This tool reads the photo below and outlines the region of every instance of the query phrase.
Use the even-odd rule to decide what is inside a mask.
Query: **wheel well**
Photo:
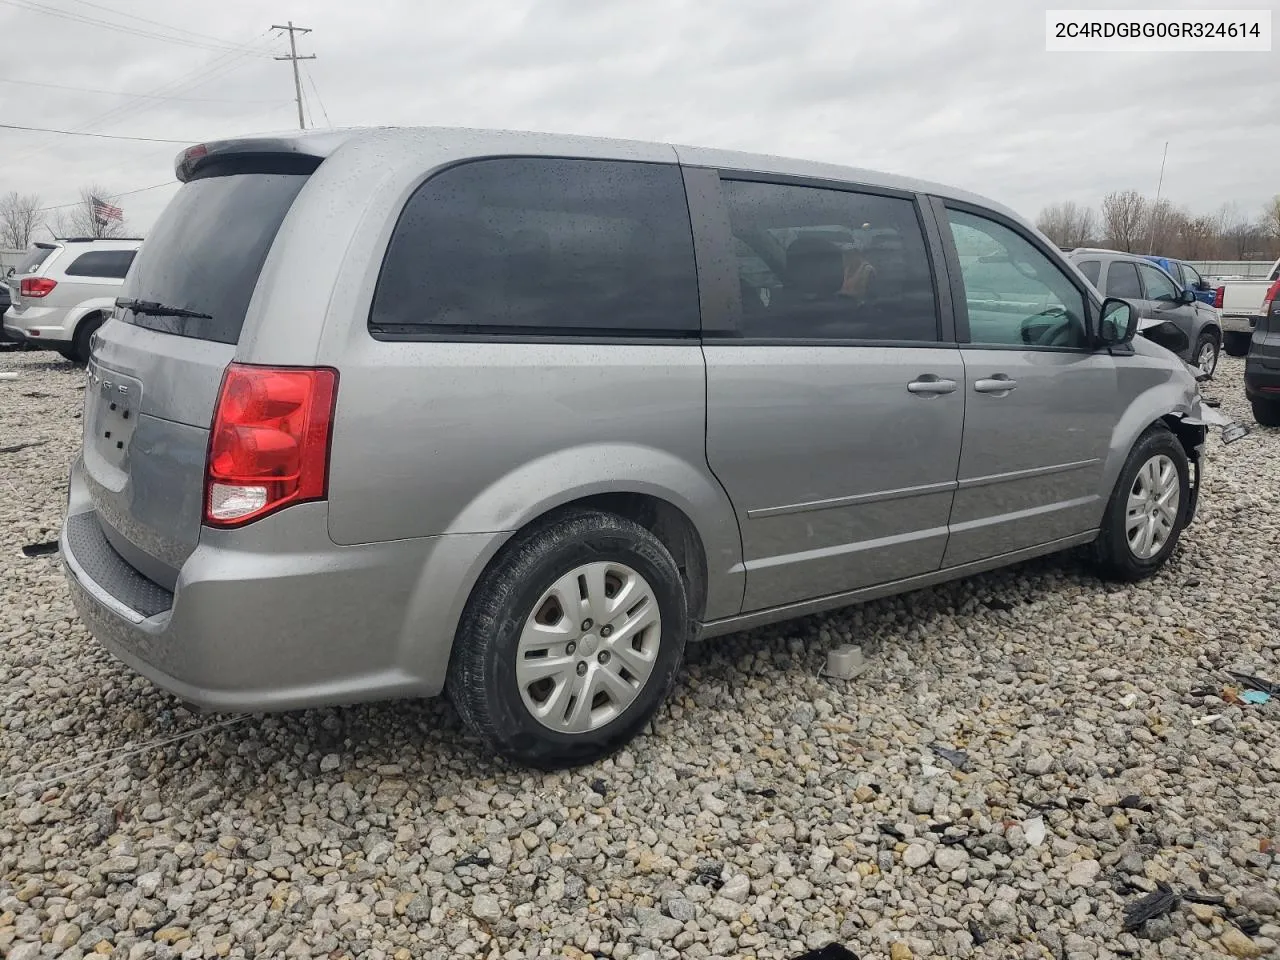
[[[564,511],[579,508],[597,509],[627,518],[648,530],[667,547],[680,571],[686,589],[690,618],[699,621],[704,613],[707,589],[707,564],[704,547],[695,526],[683,511],[667,501],[651,495],[634,493],[609,493],[587,497],[561,505],[531,521],[524,529],[540,526],[548,518]]]
[[[1202,329],[1202,333],[1207,332],[1211,333],[1219,344],[1221,344],[1223,337],[1222,329],[1215,323],[1207,323]]]
[[[1189,460],[1193,462],[1198,462],[1199,456],[1198,448],[1203,444],[1206,436],[1206,427],[1189,423],[1177,415],[1169,414],[1160,419],[1174,434],[1180,441]]]

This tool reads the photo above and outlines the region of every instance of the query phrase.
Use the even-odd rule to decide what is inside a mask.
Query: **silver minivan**
[[[214,710],[273,710],[447,692],[470,728],[504,756],[544,768],[588,762],[617,748],[644,727],[673,683],[687,642],[908,590],[1089,543],[1105,576],[1137,581],[1162,567],[1194,513],[1207,419],[1191,369],[1163,348],[1134,337],[1137,314],[1124,300],[1103,300],[1052,244],[1010,211],[974,195],[933,184],[836,166],[662,144],[455,129],[372,129],[231,140],[194,146],[177,159],[181,188],[140,250],[111,319],[97,332],[88,371],[82,454],[74,462],[61,548],[76,605],[92,633],[119,658],[177,696]]]

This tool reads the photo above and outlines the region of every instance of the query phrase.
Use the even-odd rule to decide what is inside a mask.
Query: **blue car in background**
[[[1182,285],[1184,289],[1192,293],[1196,299],[1210,306],[1215,306],[1216,289],[1208,284],[1190,264],[1179,260],[1151,255],[1146,255],[1144,258],[1158,265]]]

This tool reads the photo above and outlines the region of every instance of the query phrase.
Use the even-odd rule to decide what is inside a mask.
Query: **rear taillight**
[[[291,504],[322,499],[326,497],[329,446],[338,374],[331,368],[277,368],[232,363],[225,372],[215,411],[206,466],[204,524],[220,527],[238,527]]]
[[[1272,306],[1275,301],[1280,300],[1280,279],[1270,286],[1264,298],[1261,308],[1261,316],[1267,316],[1271,313]]]
[[[1222,286],[1218,286],[1215,291],[1213,306],[1216,308],[1221,309],[1224,303],[1224,296],[1225,288]]]
[[[41,298],[47,296],[57,285],[56,281],[48,278],[38,277],[22,278],[20,285],[19,292],[21,296],[31,298]]]

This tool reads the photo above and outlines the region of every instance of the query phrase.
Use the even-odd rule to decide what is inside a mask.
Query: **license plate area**
[[[104,462],[125,473],[125,466],[141,403],[142,385],[137,379],[113,372],[96,364],[91,364],[88,371],[86,422],[89,444]]]

